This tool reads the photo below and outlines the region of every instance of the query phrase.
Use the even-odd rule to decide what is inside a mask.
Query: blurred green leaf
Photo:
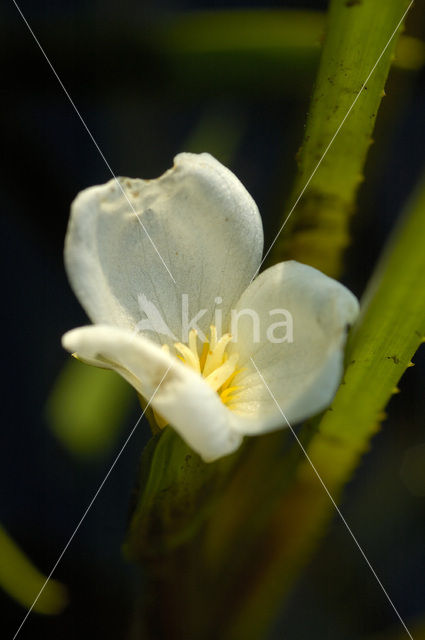
[[[251,95],[255,90],[287,92],[283,78],[297,80],[290,86],[291,92],[308,91],[319,54],[324,21],[322,13],[313,11],[266,10],[238,10],[186,12],[173,17],[155,31],[155,46],[159,48],[169,69],[181,86],[191,85],[192,91],[208,91],[212,87],[246,89]]]
[[[69,451],[79,456],[90,456],[108,451],[113,446],[135,398],[134,390],[123,379],[114,372],[85,365],[71,358],[66,364],[58,377],[47,401],[46,412],[49,425],[55,435]]]
[[[324,14],[318,11],[274,9],[246,10],[227,10],[197,11],[181,13],[173,17],[164,27],[166,46],[175,51],[186,51],[192,53],[227,51],[240,51],[260,53],[262,49],[276,56],[291,52],[295,49],[299,51],[312,48],[318,51],[324,20]]]
[[[24,607],[30,608],[46,580],[46,576],[39,572],[0,525],[0,585],[7,593]],[[42,614],[60,614],[67,604],[68,599],[65,587],[55,580],[50,579],[34,605],[33,610]]]

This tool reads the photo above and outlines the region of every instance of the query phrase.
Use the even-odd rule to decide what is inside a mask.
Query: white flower
[[[263,246],[262,223],[255,203],[237,178],[209,154],[181,154],[176,157],[174,167],[156,180],[121,179],[81,191],[74,202],[65,247],[65,263],[73,289],[94,324],[67,332],[63,338],[63,346],[86,362],[118,371],[148,401],[155,392],[151,403],[161,425],[169,424],[208,462],[237,450],[245,434],[261,434],[282,427],[282,412],[292,424],[300,421],[325,408],[331,402],[341,376],[347,325],[353,322],[358,312],[358,301],[346,288],[313,268],[291,261],[275,265],[250,282],[260,265]],[[274,342],[273,311],[286,309],[292,320],[292,335]],[[235,336],[229,335],[232,316],[240,315]],[[189,321],[182,317],[182,299]],[[191,329],[190,318],[196,322],[198,329]],[[259,336],[253,329],[258,318]]]

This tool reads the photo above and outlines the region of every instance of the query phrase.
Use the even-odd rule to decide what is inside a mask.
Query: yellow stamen
[[[210,347],[210,345],[208,341],[204,343],[201,354],[200,361],[200,366],[202,373],[203,371],[208,354]]]
[[[201,355],[199,355],[197,346],[198,335],[196,330],[190,330],[188,338],[188,345],[181,343],[174,344],[176,355],[182,362],[203,376],[207,384],[217,393],[224,404],[231,402],[240,391],[242,386],[232,384],[236,377],[243,369],[236,369],[236,365],[238,360],[238,354],[234,353],[230,355],[225,351],[232,338],[231,334],[227,333],[218,339],[216,326],[210,326],[210,339],[202,345]]]
[[[196,371],[200,373],[200,366],[198,354],[193,352],[190,347],[181,343],[175,343],[174,347],[182,355],[184,359],[186,364]]]
[[[217,343],[217,331],[215,326],[211,324],[210,329],[210,348],[213,352],[215,348]]]
[[[217,392],[220,388],[227,380],[230,376],[234,372],[236,363],[238,359],[238,355],[233,353],[227,361],[213,371],[212,373],[205,377],[206,382]]]
[[[225,405],[228,401],[235,399],[236,394],[237,396],[240,391],[241,387],[236,385],[237,386],[234,386],[228,387],[220,392],[220,398]]]
[[[221,389],[223,391],[227,389],[229,385],[233,382],[234,378],[241,372],[245,370],[245,368],[238,368],[240,369],[236,369],[233,373],[228,379]]]
[[[214,348],[215,349],[210,348],[205,364],[202,374],[206,377],[221,365],[223,361],[224,356],[224,352],[228,344],[232,338],[231,334],[227,333],[221,337]]]
[[[197,331],[193,329],[189,333],[189,347],[193,353],[197,355],[198,357],[197,342]]]

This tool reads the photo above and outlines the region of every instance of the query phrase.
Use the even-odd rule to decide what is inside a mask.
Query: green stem
[[[286,216],[307,184],[307,188],[287,222],[285,230],[275,245],[270,259],[273,263],[289,257],[310,264],[335,277],[340,274],[343,252],[349,242],[349,225],[359,186],[364,179],[363,172],[368,150],[372,142],[372,133],[397,41],[397,28],[409,4],[408,0],[390,0],[378,3],[374,0],[349,1],[345,0],[332,0],[330,7],[325,42],[315,90],[312,99],[303,143],[298,156],[299,167],[292,200]]]

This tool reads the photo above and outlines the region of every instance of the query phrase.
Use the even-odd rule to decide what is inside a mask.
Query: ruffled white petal
[[[352,324],[358,313],[358,301],[344,286],[313,268],[290,260],[274,266],[264,272],[247,288],[236,306],[238,312],[244,309],[253,310],[258,314],[260,329],[259,342],[255,342],[252,317],[248,315],[241,315],[238,323],[237,343],[232,343],[230,352],[239,352],[238,366],[245,368],[233,383],[242,386],[241,391],[229,407],[245,419],[235,424],[235,428],[244,433],[260,433],[286,425],[281,411],[292,425],[320,411],[330,404],[341,378],[343,367],[343,354],[347,325]],[[276,309],[283,309],[290,312],[293,322],[293,342],[286,341],[279,344],[271,342],[267,333],[273,323],[287,320],[286,316],[278,313],[270,317],[269,312]],[[289,325],[271,332],[274,338],[291,337]],[[265,381],[257,373],[255,366],[259,369]]]
[[[64,335],[62,341],[65,348],[85,361],[115,370],[149,401],[152,397],[152,406],[182,437],[187,443],[207,461],[211,461],[230,453],[238,448],[243,437],[233,425],[238,421],[237,416],[227,409],[218,396],[199,375],[147,339],[122,329],[101,325],[75,328]]]
[[[155,180],[146,180],[119,178],[119,184],[114,181],[82,191],[74,201],[65,246],[65,262],[69,278],[76,294],[92,321],[133,330],[136,325],[151,339],[161,342],[186,341],[181,329],[182,293],[187,295],[189,321],[201,310],[207,309],[196,324],[206,333],[212,320],[217,296],[224,300],[218,303],[225,317],[227,311],[237,300],[255,272],[261,259],[263,240],[261,220],[254,201],[233,173],[208,154],[193,154],[183,153],[176,156],[174,167]],[[157,333],[148,330],[153,325]]]

